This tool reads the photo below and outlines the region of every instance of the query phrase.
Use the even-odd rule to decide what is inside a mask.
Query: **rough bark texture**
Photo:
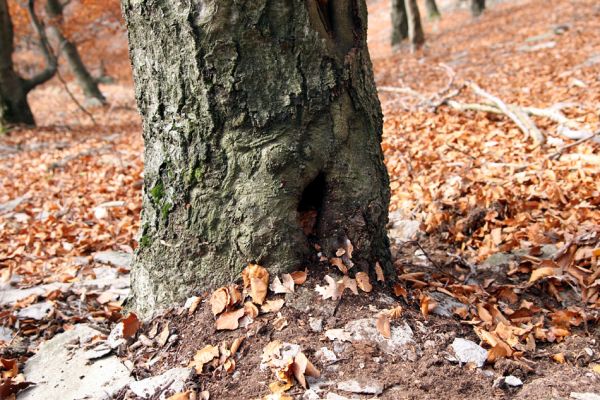
[[[408,38],[408,22],[405,4],[403,0],[392,0],[392,12],[391,16],[392,22],[392,31],[391,42],[392,46],[397,46],[404,40]]]
[[[276,274],[300,267],[314,251],[298,220],[304,210],[317,210],[316,234],[325,254],[331,256],[347,237],[354,246],[354,271],[369,270],[378,261],[391,272],[389,245],[385,229],[389,197],[388,180],[381,149],[382,118],[366,42],[367,18],[365,0],[329,0],[326,7],[314,0],[257,0],[242,2],[231,0],[123,0],[123,9],[127,24],[137,99],[144,122],[145,158],[145,187],[143,199],[142,235],[132,274],[134,308],[144,314],[161,305],[181,300],[193,291],[234,280],[249,261],[257,261]]]
[[[475,17],[480,16],[483,12],[485,9],[485,0],[471,0],[470,6],[471,12],[471,14]]]
[[[421,18],[417,2],[417,0],[405,0],[405,6],[407,15],[408,23],[408,34],[411,45],[413,51],[419,48],[424,44],[425,40],[424,34],[421,22]]]
[[[24,81],[15,73],[12,59],[13,47],[13,28],[6,0],[0,0],[0,127],[11,124],[23,124],[32,125],[35,123],[33,115],[27,101],[27,93],[24,86]]]
[[[82,90],[87,100],[95,100],[102,104],[106,103],[106,99],[99,89],[97,83],[91,75],[83,62],[75,44],[66,38],[58,26],[62,22],[63,14],[63,4],[58,0],[47,0],[46,7],[47,14],[52,20],[52,24],[48,28],[50,34],[58,44],[61,52],[64,56],[78,84]]]
[[[35,125],[35,121],[27,100],[27,94],[37,86],[44,83],[53,77],[56,72],[57,65],[56,60],[49,47],[48,42],[40,22],[35,14],[35,0],[28,0],[28,12],[33,27],[40,39],[40,48],[46,60],[46,68],[30,79],[21,78],[15,71],[12,56],[14,49],[14,36],[11,18],[6,0],[0,0],[0,130],[4,130],[5,126],[17,124]]]
[[[426,8],[428,17],[429,19],[433,19],[440,18],[441,15],[436,2],[435,0],[426,0],[425,3]]]

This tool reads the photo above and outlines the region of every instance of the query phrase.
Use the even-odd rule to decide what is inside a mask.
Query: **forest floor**
[[[496,2],[478,19],[441,1],[442,20],[425,21],[427,45],[413,54],[406,46],[393,51],[388,42],[390,31],[389,0],[369,1],[370,22],[369,45],[385,118],[383,147],[391,181],[390,237],[399,282],[372,288],[364,277],[346,278],[334,264],[349,264],[352,248],[339,249],[340,260],[325,260],[308,268],[307,280],[301,270],[292,276],[272,277],[266,303],[258,307],[239,298],[242,289],[258,299],[266,294],[252,285],[223,287],[214,293],[202,293],[142,324],[133,315],[124,320],[121,304],[128,291],[129,266],[137,242],[143,173],[141,128],[129,79],[101,86],[111,105],[92,109],[95,123],[74,105],[60,84],[50,83],[29,96],[40,127],[13,131],[0,139],[0,393],[0,398],[9,398],[19,390],[18,398],[121,398],[230,399],[277,398],[330,399],[361,398],[402,399],[443,398],[599,399],[600,391],[600,148],[598,137],[576,141],[564,135],[600,130],[600,8],[595,0],[521,0]],[[457,104],[486,103],[476,87],[514,106],[561,110],[563,126],[551,118],[531,117],[545,139],[544,145],[524,135],[511,118],[499,113],[457,109]],[[261,269],[246,270],[262,281]],[[26,390],[24,381],[37,383]]]

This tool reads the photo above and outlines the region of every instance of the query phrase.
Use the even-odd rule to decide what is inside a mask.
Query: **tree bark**
[[[12,124],[19,124],[34,125],[35,123],[33,115],[27,101],[27,94],[24,89],[23,80],[15,73],[12,58],[12,54],[14,50],[13,43],[13,27],[6,0],[0,0],[0,128]]]
[[[404,40],[408,38],[408,22],[406,9],[405,5],[404,0],[392,0],[392,12],[391,16],[392,20],[392,31],[391,42],[392,46],[397,46]]]
[[[40,48],[46,60],[46,68],[30,79],[24,79],[16,73],[12,59],[14,48],[14,35],[12,22],[8,7],[7,0],[0,0],[0,127],[3,131],[5,126],[18,124],[35,125],[35,121],[27,100],[27,94],[37,86],[44,83],[53,77],[57,69],[56,59],[50,49],[44,32],[40,22],[35,14],[35,0],[28,0],[28,12],[33,26],[40,38]]]
[[[472,16],[477,17],[481,15],[485,9],[485,0],[471,0],[470,7]]]
[[[145,149],[145,177],[141,240],[132,272],[133,307],[144,315],[160,306],[184,299],[192,292],[234,280],[249,261],[256,261],[276,274],[302,267],[315,252],[307,233],[306,216],[316,216],[313,233],[326,256],[331,256],[348,239],[354,246],[354,271],[371,271],[377,261],[392,274],[388,240],[385,229],[389,199],[388,177],[381,150],[382,118],[366,42],[367,18],[365,0],[329,0],[328,4],[311,0],[255,0],[249,3],[230,0],[123,0],[138,106],[143,117]]]
[[[435,0],[426,0],[425,3],[426,8],[428,17],[431,20],[436,19],[441,17],[441,14],[439,10]]]
[[[76,45],[65,37],[59,27],[63,17],[63,4],[58,0],[47,0],[46,7],[46,11],[49,17],[52,18],[52,23],[48,28],[51,35],[59,46],[59,51],[63,53],[70,68],[75,77],[78,84],[82,90],[86,99],[91,100],[96,100],[101,104],[105,104],[106,100],[99,88],[97,83],[91,75],[82,60]]]
[[[417,0],[405,0],[405,6],[407,14],[408,24],[408,31],[409,39],[413,51],[419,48],[424,44],[425,40],[424,34],[421,22],[421,18],[419,10],[417,3]]]

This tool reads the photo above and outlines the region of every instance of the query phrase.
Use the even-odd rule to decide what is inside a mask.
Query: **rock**
[[[310,317],[309,320],[309,325],[310,329],[314,332],[322,332],[323,328],[323,319],[321,318],[316,318]]]
[[[500,267],[508,265],[510,261],[514,260],[515,256],[509,253],[498,252],[500,253],[495,253],[490,256],[482,263],[486,266],[494,268],[495,267]]]
[[[430,292],[429,295],[432,298],[437,302],[437,306],[432,310],[432,313],[444,317],[453,317],[455,308],[465,307],[466,305],[458,301],[452,297],[448,295],[441,292]]]
[[[383,353],[396,355],[404,359],[414,359],[416,354],[414,349],[415,343],[413,339],[413,332],[406,322],[402,322],[402,325],[391,327],[391,335],[389,339],[383,337],[376,327],[376,320],[372,318],[366,318],[352,321],[346,324],[344,331],[350,334],[352,343],[359,342],[369,342],[377,345]]]
[[[0,305],[4,305],[7,304],[11,305],[32,295],[43,296],[47,293],[51,291],[58,290],[63,290],[70,286],[70,284],[54,282],[56,283],[52,283],[43,285],[35,286],[28,288],[7,288],[0,291]]]
[[[600,394],[593,393],[589,392],[570,392],[570,397],[577,400],[600,400]]]
[[[0,326],[0,342],[4,341],[5,342],[10,342],[12,339],[14,333],[13,332],[11,329],[6,327]]]
[[[337,389],[348,392],[360,394],[370,394],[377,395],[382,393],[384,388],[383,383],[375,381],[371,382],[362,381],[354,380],[346,380],[348,381],[339,382],[337,385]]]
[[[48,301],[39,303],[33,304],[22,309],[18,311],[17,316],[22,319],[31,318],[37,320],[41,320],[45,317],[52,311],[54,307],[52,303]]]
[[[317,392],[312,389],[307,389],[302,396],[302,399],[305,400],[321,400],[321,398]]]
[[[509,386],[516,387],[522,386],[523,384],[522,380],[517,377],[512,375],[509,375],[504,378],[504,383]]]
[[[135,395],[145,399],[153,398],[165,399],[165,393],[172,391],[176,393],[185,391],[185,382],[193,376],[193,370],[190,368],[175,368],[167,371],[160,375],[133,382],[129,384],[129,388]],[[156,397],[159,390],[161,391],[160,396]]]
[[[327,394],[326,399],[327,400],[352,400],[348,398],[337,394],[332,392],[331,392]]]
[[[24,370],[26,380],[37,384],[18,395],[20,400],[73,399],[110,399],[120,390],[133,380],[127,368],[114,356],[105,357],[94,361],[87,360],[83,345],[94,337],[103,334],[87,325],[79,324],[72,330],[65,332],[42,344],[38,352],[27,361]],[[81,344],[76,349],[68,349],[74,345]]]
[[[124,252],[114,251],[108,250],[110,251],[106,251],[96,252],[93,256],[93,260],[98,263],[109,264],[118,267],[129,268],[133,258],[131,254]]]
[[[468,363],[472,363],[478,367],[482,367],[487,359],[487,351],[483,348],[472,341],[461,338],[455,338],[451,346],[454,353],[456,357],[457,361],[463,364]]]
[[[327,364],[336,362],[338,359],[335,353],[327,348],[328,347],[321,347],[315,354],[315,355],[323,364]]]

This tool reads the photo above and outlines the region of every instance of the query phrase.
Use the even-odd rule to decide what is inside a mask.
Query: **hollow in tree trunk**
[[[421,18],[419,10],[417,3],[417,0],[405,0],[405,6],[407,15],[408,25],[408,34],[411,47],[413,51],[421,47],[425,43],[425,39],[423,30],[421,22]]]
[[[391,13],[392,25],[392,29],[391,42],[392,46],[397,46],[404,40],[408,38],[408,22],[406,9],[405,5],[404,0],[392,0],[392,8]]]
[[[127,24],[138,106],[143,117],[145,149],[145,188],[143,198],[142,237],[132,272],[133,307],[144,315],[159,306],[184,299],[189,293],[236,279],[249,261],[259,262],[274,275],[300,268],[316,253],[306,233],[313,234],[324,254],[331,257],[346,239],[354,245],[354,271],[371,271],[377,261],[391,274],[389,244],[385,230],[389,197],[388,178],[381,149],[382,117],[366,43],[367,17],[365,0],[329,0],[327,7],[315,0],[256,0],[248,3],[231,0],[155,0],[149,1],[123,0],[123,9]]]
[[[104,96],[101,92],[96,81],[91,75],[82,60],[76,45],[65,37],[59,27],[63,18],[63,9],[64,5],[58,0],[47,0],[46,7],[46,11],[48,15],[52,20],[52,24],[48,28],[50,34],[59,45],[59,51],[63,53],[68,64],[78,84],[82,90],[86,99],[91,100],[95,100],[101,104],[105,104],[106,100]]]
[[[428,18],[431,20],[435,19],[439,19],[441,16],[441,14],[439,10],[435,0],[425,0],[425,4],[427,12]]]
[[[481,15],[485,9],[485,0],[470,0],[470,7],[472,16],[476,17]]]
[[[50,79],[56,73],[56,60],[50,51],[42,27],[34,13],[34,0],[28,0],[28,11],[34,28],[40,36],[40,47],[46,59],[46,68],[40,73],[29,79],[24,79],[16,73],[12,59],[14,48],[14,37],[12,21],[10,15],[7,0],[0,0],[0,130],[4,130],[5,126],[20,124],[35,125],[34,117],[27,100],[27,94],[34,88]]]

